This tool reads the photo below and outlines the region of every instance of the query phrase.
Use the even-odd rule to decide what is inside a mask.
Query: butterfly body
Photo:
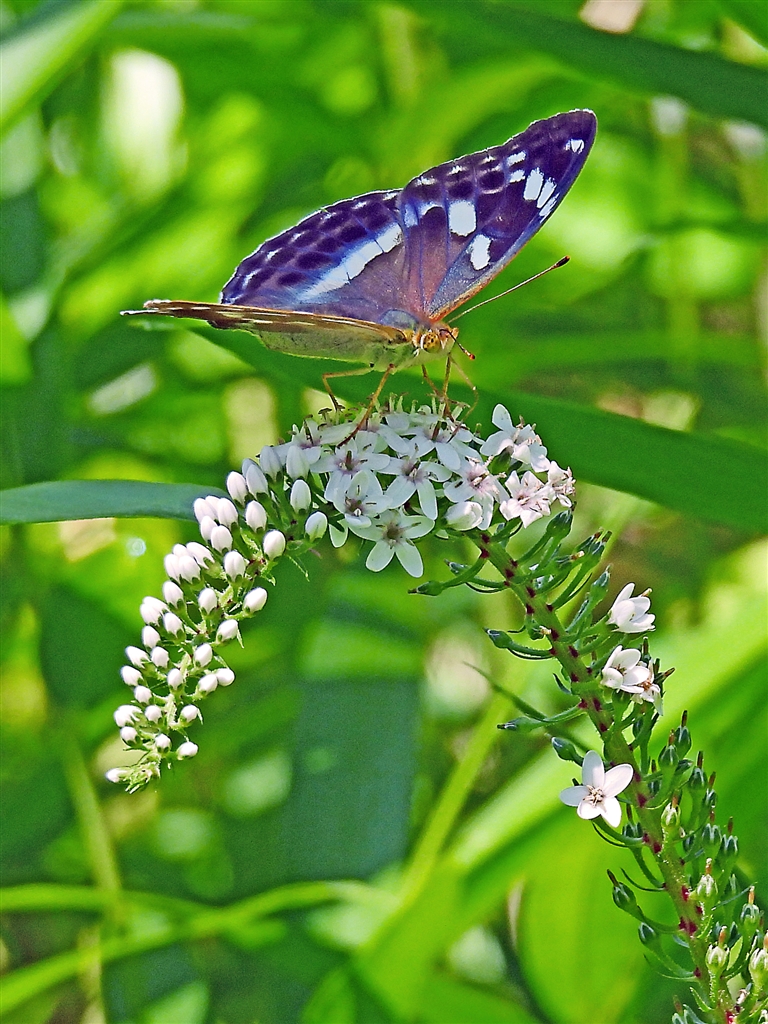
[[[263,243],[239,264],[216,304],[152,300],[137,312],[203,319],[218,328],[246,330],[258,336],[266,348],[303,356],[351,361],[387,371],[449,353],[459,333],[444,318],[483,287],[505,267],[556,208],[581,170],[595,137],[596,119],[590,110],[576,110],[539,121],[501,145],[441,164],[412,179],[402,190],[379,191],[335,203]]]

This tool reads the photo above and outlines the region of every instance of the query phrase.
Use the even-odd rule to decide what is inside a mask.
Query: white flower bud
[[[167,681],[169,688],[175,689],[183,685],[184,679],[182,672],[177,668],[173,668],[168,672]]]
[[[186,741],[179,746],[177,753],[178,758],[181,759],[192,757],[196,755],[198,751],[198,746],[190,741]]]
[[[240,473],[236,472],[232,472],[227,476],[226,483],[227,489],[232,499],[240,504],[244,504],[248,492],[245,477]]]
[[[142,602],[140,608],[140,613],[143,620],[147,625],[153,625],[157,624],[162,614],[167,610],[167,606],[156,598],[148,596]]]
[[[132,744],[137,740],[138,736],[137,730],[131,726],[125,726],[120,731],[121,739],[127,744]]]
[[[246,523],[254,532],[264,529],[267,523],[267,513],[263,506],[257,501],[250,501],[246,507],[245,514]]]
[[[137,686],[142,680],[142,674],[135,667],[126,665],[121,668],[121,675],[123,682],[130,686]]]
[[[286,540],[284,534],[278,530],[271,530],[266,533],[263,540],[263,548],[265,556],[270,560],[278,558],[284,553],[286,545]]]
[[[228,619],[230,620],[224,620],[219,626],[217,632],[218,639],[222,641],[229,641],[238,635],[239,626],[236,620]]]
[[[187,554],[185,545],[178,543],[173,545],[172,554],[179,558]]]
[[[262,493],[268,492],[269,488],[266,478],[260,467],[253,460],[247,459],[243,463],[243,471],[249,491],[252,495],[257,496]]]
[[[163,618],[163,625],[166,631],[174,635],[184,632],[184,625],[181,619],[173,612],[166,612]]]
[[[195,500],[193,505],[194,514],[200,524],[205,517],[215,518],[215,509],[206,498],[201,497]]]
[[[157,705],[148,705],[144,711],[145,718],[151,723],[155,724],[160,721],[163,716],[162,709]]]
[[[286,471],[288,476],[295,480],[299,478],[304,478],[308,475],[310,467],[309,461],[304,450],[300,446],[291,444],[288,449],[286,460]]]
[[[321,539],[326,533],[328,526],[328,520],[326,515],[320,511],[316,511],[309,516],[305,524],[305,531],[310,541],[314,542]]]
[[[228,666],[217,669],[216,674],[219,685],[224,686],[229,686],[235,680],[235,674]]]
[[[194,558],[190,554],[186,554],[178,558],[180,577],[189,582],[199,579],[200,575],[200,567]]]
[[[483,510],[479,503],[471,501],[460,501],[450,507],[445,516],[445,520],[448,526],[459,531],[463,531],[475,528],[482,522],[483,516]]]
[[[174,553],[170,553],[164,557],[164,565],[165,571],[168,577],[173,580],[177,580],[181,577],[178,557]]]
[[[119,768],[112,768],[105,773],[105,778],[112,783],[121,783],[127,776],[127,770]]]
[[[133,665],[139,668],[145,663],[146,663],[148,659],[147,652],[135,646],[128,646],[125,650],[126,655]]]
[[[209,549],[203,545],[193,541],[187,544],[186,548],[186,552],[191,555],[200,567],[204,568],[215,561],[215,557]]]
[[[214,549],[220,552],[231,549],[232,545],[232,536],[230,531],[226,526],[220,525],[216,525],[212,531],[210,539],[210,543]]]
[[[134,698],[141,704],[148,704],[152,699],[153,695],[151,690],[147,687],[143,685],[135,686],[134,693]]]
[[[113,717],[116,724],[119,728],[126,726],[134,722],[140,713],[139,709],[133,705],[121,705],[115,711]]]
[[[206,542],[209,542],[214,529],[216,528],[217,524],[214,518],[206,515],[200,523],[200,531],[201,535]]]
[[[208,643],[203,643],[194,650],[194,659],[196,663],[202,667],[206,666],[210,663],[213,653],[212,646]]]
[[[282,465],[278,454],[275,448],[269,445],[265,445],[261,450],[259,457],[259,464],[264,473],[269,477],[273,479],[277,477],[282,471]]]
[[[218,603],[217,593],[213,588],[207,587],[198,594],[198,605],[203,612],[209,614],[217,607]]]
[[[219,500],[217,519],[220,524],[227,527],[237,522],[239,514],[235,505],[229,499],[223,498]]]
[[[172,743],[171,739],[167,735],[160,733],[155,737],[154,744],[157,750],[161,752],[165,752],[171,748]]]
[[[150,626],[145,626],[142,630],[142,642],[147,649],[151,649],[157,646],[160,642],[160,635],[154,627]]]
[[[184,723],[188,724],[198,718],[202,718],[199,708],[194,705],[186,705],[181,710],[179,716]]]
[[[169,654],[163,647],[154,647],[151,653],[151,662],[158,668],[163,669],[167,668],[169,661]]]
[[[246,594],[243,600],[243,608],[250,614],[254,614],[263,608],[267,600],[268,594],[266,590],[261,587],[257,587]]]
[[[223,565],[225,574],[232,580],[245,574],[246,564],[242,555],[237,551],[228,551],[224,558]]]
[[[303,479],[298,479],[292,484],[290,495],[290,502],[291,506],[295,512],[301,512],[306,510],[310,507],[312,500],[311,492],[308,483]]]
[[[210,673],[203,676],[198,683],[198,688],[200,692],[207,694],[214,692],[218,685],[218,681],[216,673]]]

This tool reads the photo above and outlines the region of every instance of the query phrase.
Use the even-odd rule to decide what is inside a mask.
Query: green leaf
[[[222,490],[194,484],[171,484],[125,480],[69,480],[37,483],[0,492],[0,523],[28,523],[111,517],[156,517],[194,520],[192,505],[196,498],[210,494],[226,496]]]
[[[528,1024],[537,1020],[520,1006],[498,995],[441,973],[435,973],[426,983],[423,993],[419,1019],[431,1024],[444,1024],[448,1021],[454,1024]]]
[[[720,0],[720,7],[727,16],[740,25],[759,42],[764,46],[768,46],[768,6],[758,0]]]
[[[22,114],[28,105],[41,100],[51,91],[64,71],[79,57],[104,27],[119,11],[123,0],[91,0],[82,3],[55,6],[55,14],[44,20],[37,20],[7,38],[0,47],[0,130],[4,131]]]

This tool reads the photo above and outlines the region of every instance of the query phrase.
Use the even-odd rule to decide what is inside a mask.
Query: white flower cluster
[[[484,441],[462,424],[430,407],[406,410],[399,403],[369,416],[361,426],[343,412],[320,421],[309,419],[284,444],[264,447],[256,460],[246,459],[240,472],[227,477],[228,498],[212,496],[198,499],[193,506],[203,541],[176,546],[164,561],[168,580],[162,585],[163,600],[148,596],[142,603],[142,647],[129,647],[121,678],[133,691],[133,702],[120,706],[114,716],[124,743],[142,755],[136,765],[107,772],[108,779],[136,790],[158,774],[163,761],[193,757],[199,748],[188,737],[188,727],[202,717],[198,705],[219,687],[231,685],[235,675],[222,659],[221,648],[239,636],[239,622],[262,609],[268,597],[261,583],[271,579],[273,564],[286,551],[300,556],[329,530],[332,543],[340,547],[351,534],[373,543],[365,564],[379,572],[396,557],[410,576],[422,576],[423,564],[414,541],[435,530],[439,536],[490,526],[492,522],[518,520],[523,527],[548,514],[554,501],[569,508],[574,487],[571,473],[549,460],[541,440],[530,425],[514,425],[508,411],[498,404],[492,416],[498,430]]]

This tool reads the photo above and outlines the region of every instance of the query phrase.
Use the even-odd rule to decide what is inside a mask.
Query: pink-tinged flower
[[[479,525],[483,530],[489,526],[493,513],[494,503],[508,501],[509,495],[496,477],[488,471],[487,467],[482,461],[475,459],[467,459],[462,465],[457,478],[444,485],[444,494],[453,504],[465,501],[471,501],[479,504],[483,512],[483,519]]]
[[[530,467],[536,472],[545,472],[548,468],[547,450],[531,426],[526,424],[514,425],[507,409],[499,403],[495,408],[491,420],[500,430],[489,436],[480,449],[481,454],[487,457],[493,457],[508,449],[512,458]]]
[[[648,665],[640,660],[641,652],[634,649],[624,649],[619,645],[611,654],[602,672],[601,683],[613,689],[620,690],[631,694],[635,702],[649,701],[653,703],[658,711],[662,713],[660,688],[654,681],[654,674]]]
[[[547,470],[548,484],[552,491],[554,496],[563,507],[570,508],[572,505],[571,496],[575,490],[575,486],[572,474],[570,469],[563,469],[554,461],[549,463]]]
[[[372,571],[379,571],[385,568],[395,555],[403,568],[412,576],[419,577],[424,572],[421,556],[411,541],[428,533],[433,529],[434,523],[424,516],[405,516],[400,509],[386,511],[366,528],[357,527],[354,532],[365,539],[375,541],[374,546],[366,561],[366,567]]]
[[[633,770],[631,764],[621,764],[611,768],[606,772],[601,758],[598,752],[590,751],[585,754],[582,769],[583,784],[569,787],[560,792],[560,800],[567,805],[576,807],[578,816],[584,819],[594,819],[600,814],[611,827],[616,828],[620,825],[622,813],[620,804],[616,797],[632,782]]]
[[[549,485],[542,482],[534,473],[527,471],[521,479],[516,472],[511,473],[506,484],[511,498],[501,502],[500,507],[501,514],[508,520],[520,517],[523,527],[527,527],[536,520],[550,514],[550,504],[555,495]]]
[[[635,585],[634,583],[629,583],[621,591],[614,602],[608,616],[608,622],[616,627],[619,631],[627,633],[640,633],[652,630],[654,626],[655,615],[647,613],[651,603],[647,595],[651,591],[647,591],[636,597],[632,597]]]

